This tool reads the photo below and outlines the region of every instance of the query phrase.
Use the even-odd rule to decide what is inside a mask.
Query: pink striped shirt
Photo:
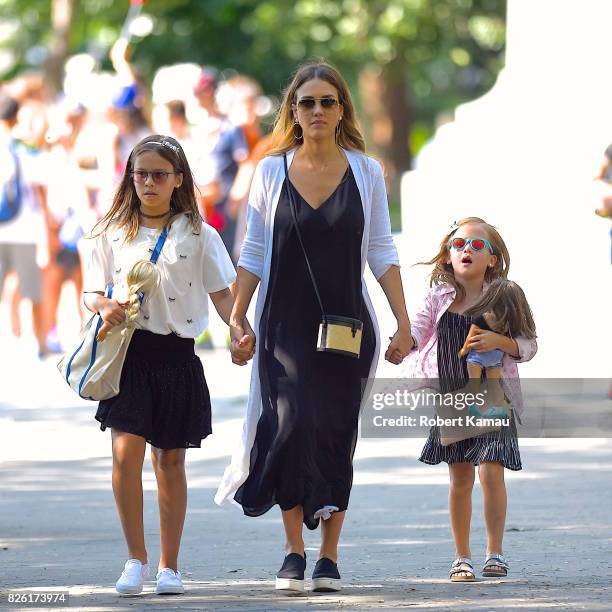
[[[417,343],[417,348],[406,359],[404,370],[406,377],[425,380],[438,378],[437,349],[438,345],[437,326],[442,316],[449,308],[455,299],[456,291],[451,285],[441,284],[430,289],[425,298],[423,306],[411,320],[412,334]],[[536,339],[529,339],[522,336],[517,336],[513,338],[517,343],[519,350],[519,357],[513,357],[505,352],[502,363],[502,386],[519,418],[523,411],[522,394],[518,372],[517,363],[531,360],[537,351],[537,344]],[[425,387],[423,383],[418,387]],[[483,291],[487,289],[485,284]]]

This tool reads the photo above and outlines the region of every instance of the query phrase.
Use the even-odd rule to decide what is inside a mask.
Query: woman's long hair
[[[110,209],[94,227],[91,236],[95,237],[107,230],[111,224],[117,228],[125,228],[125,241],[129,242],[134,239],[138,231],[140,202],[133,182],[132,173],[137,156],[147,151],[153,151],[171,163],[175,172],[181,173],[183,178],[181,186],[173,191],[170,204],[171,215],[168,224],[179,214],[186,213],[194,229],[198,232],[202,222],[197,203],[195,182],[185,154],[180,144],[173,137],[160,135],[152,135],[144,138],[135,146],[128,158],[124,174],[115,195]]]
[[[485,282],[490,283],[498,278],[507,278],[510,264],[510,256],[504,241],[497,229],[479,217],[467,217],[455,223],[441,241],[439,250],[435,257],[426,262],[418,262],[422,265],[435,265],[430,277],[430,286],[446,283],[453,286],[459,299],[465,298],[465,288],[456,280],[452,264],[445,263],[449,253],[449,241],[458,229],[465,224],[477,224],[482,226],[493,249],[493,253],[498,259],[492,268],[487,267],[484,278]]]
[[[481,317],[486,313],[492,313],[495,319],[494,323],[495,331],[513,337],[519,335],[529,338],[536,338],[536,330],[531,309],[521,287],[515,282],[502,278],[497,278],[492,282],[478,302],[464,312],[464,315],[476,318]]]
[[[271,149],[267,155],[281,155],[302,143],[295,138],[294,127],[294,114],[291,106],[297,103],[296,92],[306,82],[315,79],[323,80],[334,86],[338,93],[339,103],[344,106],[336,143],[346,149],[365,152],[365,141],[358,124],[354,105],[347,84],[337,69],[325,61],[312,61],[299,66],[290,84],[284,92],[283,99],[277,114],[272,134],[272,140]]]

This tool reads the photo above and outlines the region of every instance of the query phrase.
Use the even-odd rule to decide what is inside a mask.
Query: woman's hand
[[[385,354],[385,359],[390,362],[396,365],[400,364],[403,360],[411,351],[414,343],[412,338],[410,328],[405,329],[398,329],[394,335],[390,338],[390,342]]]
[[[252,358],[255,351],[256,341],[254,333],[249,329],[250,333],[246,333],[241,323],[230,324],[230,331],[231,343],[230,348],[233,363],[241,366],[246,365],[248,361]]]

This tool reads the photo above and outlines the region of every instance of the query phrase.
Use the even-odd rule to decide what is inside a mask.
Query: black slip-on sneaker
[[[291,553],[285,557],[283,564],[276,576],[276,589],[298,592],[304,592],[304,574],[306,566],[306,553],[303,557],[297,553]]]
[[[328,558],[323,557],[317,561],[315,568],[312,575],[312,591],[325,592],[339,591],[341,588],[340,580],[341,578],[338,569],[337,564],[332,561]]]

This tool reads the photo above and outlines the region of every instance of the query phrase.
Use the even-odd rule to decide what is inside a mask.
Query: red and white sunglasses
[[[459,251],[463,251],[468,244],[475,251],[480,251],[486,248],[493,254],[494,252],[491,243],[487,239],[479,238],[465,238],[457,237],[449,240],[448,245],[448,249],[453,248]]]

